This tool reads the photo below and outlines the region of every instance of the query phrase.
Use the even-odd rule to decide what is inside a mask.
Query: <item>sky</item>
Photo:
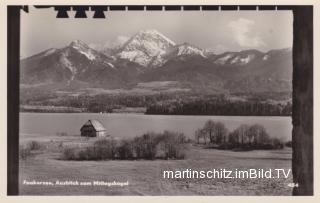
[[[135,34],[140,30],[155,29],[162,33],[177,44],[187,42],[200,48],[206,49],[217,53],[221,53],[227,51],[237,51],[249,49],[256,49],[265,52],[272,49],[276,49],[292,47],[293,33],[293,19],[291,11],[111,11],[105,12],[106,19],[92,19],[93,12],[87,12],[88,19],[76,19],[72,16],[76,13],[70,10],[68,19],[56,19],[56,12],[52,9],[36,9],[30,6],[29,13],[22,12],[21,19],[21,40],[20,57],[23,58],[33,55],[50,48],[61,48],[68,45],[72,40],[80,40],[94,47],[111,46],[120,41],[122,42]]]

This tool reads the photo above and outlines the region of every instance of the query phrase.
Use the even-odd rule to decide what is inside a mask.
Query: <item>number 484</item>
[[[291,187],[298,187],[300,185],[297,183],[289,183],[288,186]]]

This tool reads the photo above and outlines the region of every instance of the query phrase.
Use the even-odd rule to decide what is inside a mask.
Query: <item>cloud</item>
[[[94,49],[98,50],[102,50],[108,48],[113,48],[121,46],[130,39],[128,38],[130,37],[124,36],[120,36],[122,35],[118,36],[117,35],[116,39],[107,41],[103,44],[94,43],[90,43],[89,46]]]
[[[244,47],[257,47],[266,46],[266,45],[261,38],[257,35],[255,35],[251,32],[253,27],[255,23],[254,21],[243,18],[240,18],[234,21],[231,21],[228,23],[228,27],[230,27],[237,43],[241,46]]]
[[[211,51],[215,53],[216,54],[220,54],[226,52],[226,51],[230,51],[227,46],[221,44],[217,44],[217,45],[211,48],[210,48],[206,50]]]
[[[118,36],[116,40],[116,44],[118,45],[121,44],[122,45],[129,40],[129,37],[125,36]]]

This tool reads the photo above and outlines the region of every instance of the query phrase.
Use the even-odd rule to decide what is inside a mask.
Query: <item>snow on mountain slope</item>
[[[94,60],[96,59],[93,49],[92,49],[87,45],[79,40],[76,40],[70,43],[70,47],[71,47],[77,50],[82,54],[86,56],[89,60]]]
[[[158,67],[162,65],[170,59],[175,57],[184,56],[198,55],[206,59],[205,51],[187,43],[180,44],[178,45],[167,37],[159,32],[155,30],[144,30],[139,32],[131,38],[124,45],[117,54],[118,58],[127,59],[137,63],[145,67]]]
[[[206,57],[201,50],[195,48],[190,46],[186,46],[182,45],[183,46],[179,47],[178,56],[183,55],[199,55],[205,58],[206,58]]]
[[[77,70],[76,68],[68,58],[69,56],[69,50],[65,50],[67,51],[61,53],[60,60],[61,64],[66,68],[70,70],[71,74],[71,78],[70,79],[71,81],[74,80],[75,75],[77,74]]]
[[[116,74],[118,67],[117,63],[111,58],[91,48],[86,44],[78,40],[75,40],[65,47],[58,49],[50,49],[25,59],[21,60],[22,80],[23,83],[32,83],[36,84],[38,83],[67,82],[68,85],[72,81],[85,81],[92,78],[92,80],[102,74],[106,74],[111,77]]]
[[[21,84],[57,84],[66,83],[70,87],[76,87],[76,84],[106,88],[117,88],[128,87],[139,82],[166,81],[171,81],[186,82],[186,84],[199,88],[208,84],[209,86],[223,88],[224,82],[231,83],[227,88],[229,90],[235,89],[240,92],[242,88],[247,88],[245,83],[240,82],[246,80],[246,78],[255,77],[251,83],[252,88],[260,85],[262,90],[275,89],[276,85],[283,85],[284,89],[291,86],[280,81],[290,80],[292,66],[290,60],[292,57],[291,49],[274,50],[264,53],[257,50],[247,50],[236,52],[227,52],[220,54],[215,54],[197,47],[188,43],[177,44],[156,30],[144,30],[137,33],[124,43],[121,47],[117,47],[106,54],[102,50],[98,51],[79,40],[75,40],[68,45],[58,49],[49,49],[27,58],[21,60]],[[272,79],[272,86],[269,81],[264,81],[264,75]]]
[[[263,58],[263,60],[268,60],[270,56],[267,54],[265,54]]]
[[[191,56],[199,56],[203,58],[207,58],[205,51],[192,45],[187,43],[182,43],[184,44],[179,44],[172,47],[168,49],[166,53],[159,55],[156,56],[149,64],[150,66],[155,67],[159,67],[163,65],[168,61],[172,59],[179,58],[183,59],[183,58]]]
[[[227,52],[219,55],[215,57],[214,62],[215,64],[222,65],[227,65],[244,66],[258,59],[265,60],[268,58],[263,58],[264,54],[263,53],[256,50],[245,50],[247,51],[233,52]]]
[[[88,46],[95,50],[96,50],[108,56],[114,55],[117,51],[118,50],[130,39],[129,37],[121,35],[118,36],[112,39],[109,39],[103,43],[92,43],[88,44]]]
[[[198,48],[187,43],[182,43],[184,44],[178,45],[177,44],[176,49],[175,51],[177,56],[190,55],[198,55],[204,57],[202,58],[206,58],[206,57],[204,53],[204,50],[202,50]]]
[[[228,54],[223,54],[222,56],[217,58],[215,61],[215,63],[221,65],[225,65],[227,61],[233,57],[234,57],[234,54],[232,53],[226,53]]]
[[[148,66],[150,62],[157,58],[161,61],[161,57],[157,57],[166,53],[167,49],[175,45],[175,43],[171,40],[159,32],[155,30],[144,30],[139,32],[131,38],[126,42],[117,54],[118,57],[124,59],[135,62],[143,66]]]
[[[44,54],[44,56],[47,56],[52,54],[56,52],[58,50],[54,48],[51,48],[47,50]]]
[[[231,60],[230,64],[244,65],[247,64],[252,61],[255,57],[255,55],[254,54],[250,54],[248,55],[243,57],[237,56]]]

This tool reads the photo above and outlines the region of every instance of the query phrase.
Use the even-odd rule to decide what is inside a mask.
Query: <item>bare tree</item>
[[[196,142],[198,143],[196,144],[200,144],[200,139],[202,136],[202,132],[201,131],[203,130],[198,128],[195,132],[194,134]]]
[[[244,145],[246,141],[247,139],[248,141],[248,134],[249,134],[248,132],[249,126],[245,124],[243,124],[239,126],[238,129],[240,136],[241,140],[241,144]]]
[[[204,144],[207,144],[207,136],[208,138],[207,133],[205,129],[201,129],[200,133],[201,137],[204,141]]]
[[[217,144],[221,144],[221,143],[226,141],[226,137],[228,133],[228,131],[224,124],[220,122],[217,122],[214,127],[215,127],[214,129],[215,133],[216,141]]]
[[[269,136],[266,131],[266,130],[263,125],[257,124],[253,124],[255,125],[250,126],[249,132],[250,136],[254,137],[253,138],[253,141],[255,145],[260,144],[265,144],[269,142],[270,142],[270,140]]]
[[[210,120],[208,120],[205,124],[203,129],[205,130],[205,131],[209,136],[210,143],[213,143],[214,141],[215,131],[215,127],[216,125],[214,121]]]
[[[239,143],[239,134],[237,130],[235,130],[229,134],[229,138],[228,142],[232,144],[234,146],[238,145]]]

